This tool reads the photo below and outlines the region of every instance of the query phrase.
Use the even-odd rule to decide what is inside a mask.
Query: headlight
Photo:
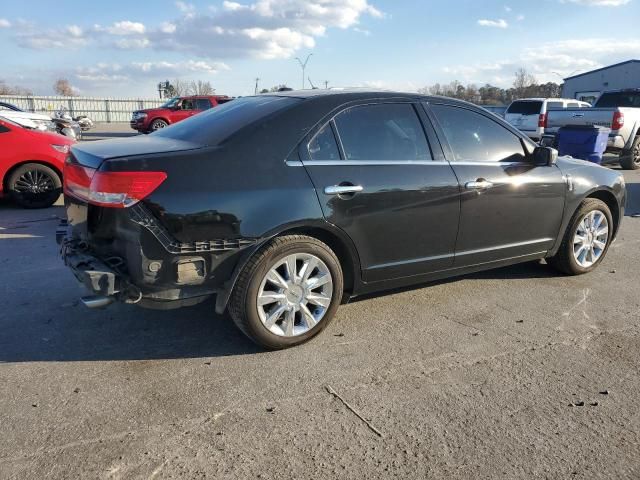
[[[51,144],[51,147],[58,151],[58,152],[66,154],[69,152],[69,145],[61,145]]]
[[[147,115],[147,114],[142,112],[138,112],[133,114],[133,119],[137,120],[138,119],[142,119],[148,116]]]

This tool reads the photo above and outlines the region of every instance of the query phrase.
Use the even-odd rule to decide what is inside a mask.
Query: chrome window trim
[[[358,160],[315,160],[295,161],[287,160],[285,165],[297,167],[306,165],[309,166],[334,166],[341,165],[345,166],[388,165],[449,165],[453,167],[457,165],[464,166],[531,166],[531,163],[525,162],[488,162],[460,161],[454,162],[430,160],[405,160],[401,161],[395,160],[380,160],[376,161]]]

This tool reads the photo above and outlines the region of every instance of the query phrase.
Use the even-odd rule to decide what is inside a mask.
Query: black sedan
[[[482,108],[452,99],[386,92],[313,90],[242,98],[147,136],[74,146],[63,173],[68,222],[57,231],[65,262],[94,294],[83,299],[88,306],[101,307],[116,300],[154,308],[171,308],[195,304],[215,295],[217,312],[228,310],[241,331],[266,348],[283,348],[305,342],[326,327],[341,302],[355,296],[537,259],[541,259],[565,274],[586,274],[602,262],[624,216],[625,180],[616,172],[573,158],[557,158],[557,151],[538,146],[505,122]]]

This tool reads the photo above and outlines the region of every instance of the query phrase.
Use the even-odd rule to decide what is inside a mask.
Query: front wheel
[[[326,327],[332,319],[341,301],[343,290],[343,274],[337,256],[326,244],[310,236],[291,235],[276,238],[252,257],[240,274],[229,303],[230,314],[237,326],[254,342],[269,349],[282,349],[306,342]]]
[[[42,164],[30,163],[19,167],[9,176],[8,185],[10,194],[16,203],[25,208],[44,208],[52,206],[60,196],[62,189],[62,184],[59,175],[51,168]]]
[[[640,136],[638,136],[633,143],[632,147],[630,151],[624,151],[620,158],[620,164],[623,169],[629,170],[633,170],[640,169]]]
[[[548,261],[553,267],[569,275],[578,275],[590,272],[602,262],[609,248],[613,234],[613,223],[610,210],[605,203],[598,199],[590,198],[584,200],[572,218],[557,254]]]
[[[151,124],[151,131],[156,131],[160,129],[166,128],[169,124],[167,122],[161,119],[155,119]]]

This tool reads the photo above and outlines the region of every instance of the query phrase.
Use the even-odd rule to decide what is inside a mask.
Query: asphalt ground
[[[114,305],[104,310],[87,310],[78,300],[84,292],[58,258],[54,232],[63,207],[28,211],[0,201],[0,479],[80,478],[214,478],[219,479],[362,478],[551,478],[555,479],[640,478],[640,374],[640,217],[640,178],[640,171],[625,173],[630,195],[625,222],[604,263],[593,274],[577,277],[561,276],[542,263],[527,263],[360,300],[341,307],[333,323],[311,343],[285,351],[265,353],[245,338],[226,315],[216,316],[212,302],[176,311],[150,311],[127,305]],[[125,131],[102,132],[106,138]]]

